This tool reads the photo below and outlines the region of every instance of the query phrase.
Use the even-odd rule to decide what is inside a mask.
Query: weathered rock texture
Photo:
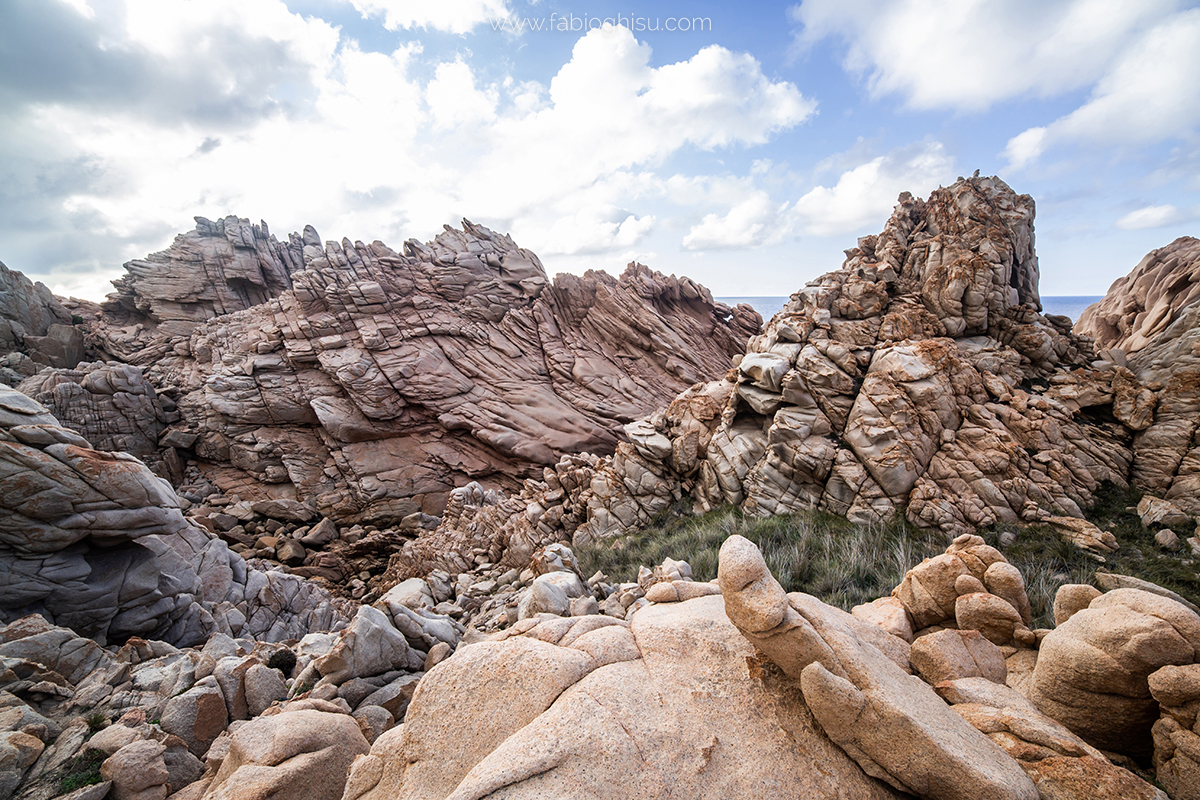
[[[539,545],[560,539],[583,543],[633,530],[685,496],[700,510],[731,503],[759,516],[816,507],[861,522],[882,520],[901,509],[913,523],[955,536],[995,523],[1046,522],[1086,548],[1102,552],[1116,546],[1112,536],[1079,519],[1103,482],[1127,486],[1135,456],[1135,432],[1151,426],[1158,398],[1128,370],[1109,361],[1096,361],[1089,338],[1072,334],[1068,318],[1039,315],[1038,267],[1033,248],[1034,202],[997,179],[974,177],[935,191],[926,202],[904,194],[882,234],[861,239],[840,270],[820,277],[794,295],[722,379],[690,387],[659,412],[626,426],[628,438],[611,457],[567,456],[508,499],[492,499],[468,487],[453,496],[441,527],[406,547],[393,561],[394,578],[404,578],[439,566],[455,571],[462,556],[477,551],[520,567]],[[1192,428],[1200,416],[1180,407]]]
[[[160,438],[167,425],[180,419],[172,401],[159,396],[138,367],[114,362],[82,362],[73,369],[47,369],[21,382],[16,389],[42,403],[64,425],[79,433],[97,449],[127,453],[144,461],[162,477],[177,485],[183,480],[183,463],[176,448],[160,445]]]
[[[1181,237],[1165,247],[1152,251],[1126,276],[1115,281],[1104,298],[1084,311],[1074,329],[1094,338],[1097,349],[1120,348],[1127,357],[1144,350],[1157,342],[1185,340],[1190,344],[1196,342],[1196,307],[1200,299],[1200,240],[1192,237]],[[1188,352],[1194,357],[1200,354]]]
[[[72,325],[72,316],[43,283],[33,283],[21,273],[10,270],[0,261],[0,382],[12,386],[46,366],[71,368],[84,358],[84,335]]]
[[[344,625],[351,606],[296,576],[256,570],[214,536],[182,516],[179,500],[169,485],[131,455],[93,450],[86,440],[60,424],[45,408],[22,393],[0,386],[0,574],[0,620],[8,621],[34,612],[103,643],[141,635],[183,644],[201,641],[214,631],[275,641]]]
[[[1134,442],[1133,483],[1149,494],[1169,500],[1191,517],[1200,517],[1200,446],[1195,437],[1200,427],[1200,240],[1184,237],[1149,254],[1130,275],[1115,282],[1104,299],[1086,310],[1075,328],[1096,338],[1097,346],[1115,360],[1126,362],[1133,374],[1156,390],[1157,404],[1152,424],[1138,434]],[[1190,525],[1177,530],[1190,533]]]
[[[900,795],[869,777],[815,726],[794,681],[776,673],[747,677],[747,662],[755,663],[754,651],[725,617],[719,596],[642,609],[630,624],[599,617],[529,619],[505,639],[467,646],[431,671],[419,685],[403,725],[379,738],[368,756],[356,760],[344,796],[347,800],[391,798],[503,797],[724,798],[760,795],[781,798],[886,798]]]
[[[89,336],[96,350],[143,367],[159,392],[177,402],[182,419],[165,434],[186,442],[205,476],[223,490],[249,500],[273,497],[308,501],[324,514],[344,520],[395,519],[417,512],[440,513],[450,490],[471,480],[512,490],[566,453],[613,451],[622,426],[727,365],[762,321],[754,311],[715,304],[707,288],[633,264],[618,280],[600,272],[549,280],[536,256],[504,236],[467,222],[426,244],[409,240],[400,255],[381,243],[328,242],[323,248],[311,227],[280,244],[261,227],[230,217],[216,224],[199,218],[196,231],[180,236],[168,250],[130,264]]]

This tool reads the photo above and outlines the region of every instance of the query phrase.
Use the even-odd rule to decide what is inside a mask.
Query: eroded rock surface
[[[21,273],[9,269],[0,261],[0,382],[14,386],[46,366],[72,368],[85,357],[84,334],[74,327],[72,315],[43,283],[33,282]]]
[[[278,498],[307,501],[323,514],[343,520],[397,519],[415,513],[439,514],[450,490],[471,480],[513,490],[567,453],[613,451],[622,427],[690,385],[722,370],[762,321],[748,306],[731,309],[713,301],[709,291],[691,281],[631,265],[619,280],[599,272],[548,279],[538,258],[505,236],[467,222],[426,244],[409,240],[399,254],[381,243],[328,242],[323,246],[311,227],[281,244],[260,227],[230,217],[216,224],[205,220],[163,252],[132,263],[91,330],[90,341],[98,350],[144,368],[151,382],[177,405],[182,418],[166,432],[217,488],[248,500]]]
[[[1092,337],[1098,349],[1121,349],[1126,357],[1144,350],[1158,341],[1184,339],[1189,345],[1196,342],[1195,307],[1200,299],[1200,241],[1192,237],[1181,237],[1168,245],[1152,251],[1127,275],[1115,281],[1104,298],[1084,311],[1074,328]],[[1178,328],[1177,335],[1165,335],[1173,326]],[[1188,347],[1186,355],[1199,356]]]
[[[522,634],[469,646],[430,672],[417,691],[403,726],[378,738],[369,756],[356,761],[347,785],[346,800],[385,798],[506,797],[719,798],[763,795],[782,798],[883,798],[899,795],[869,777],[811,723],[794,681],[776,674],[747,679],[746,663],[754,651],[725,617],[719,596],[642,609],[629,625],[601,617],[531,619]],[[462,719],[479,720],[482,724],[462,726]]]
[[[395,579],[447,567],[467,553],[483,551],[516,567],[547,542],[570,539],[578,544],[634,530],[686,496],[699,511],[730,503],[758,516],[817,507],[859,522],[882,520],[899,511],[917,524],[955,536],[994,524],[1079,519],[1103,482],[1127,486],[1135,456],[1135,435],[1164,413],[1156,395],[1125,367],[1095,358],[1089,338],[1071,333],[1069,319],[1038,314],[1038,263],[1033,251],[1033,201],[994,178],[974,177],[935,191],[926,202],[904,194],[882,234],[861,239],[840,270],[821,277],[794,295],[722,379],[690,387],[658,412],[626,426],[627,438],[611,457],[568,456],[525,483],[522,493],[501,499],[466,490],[452,499],[441,527],[406,547],[392,562]],[[1093,527],[1076,530],[1068,521],[1062,535],[1100,553],[1117,546],[1113,538]]]
[[[184,644],[202,640],[215,630],[276,641],[345,624],[350,604],[297,577],[252,569],[222,541],[182,516],[179,499],[169,485],[131,455],[94,450],[79,434],[62,426],[44,407],[20,392],[0,387],[0,507],[0,620],[9,621],[33,612],[101,642],[143,635]]]

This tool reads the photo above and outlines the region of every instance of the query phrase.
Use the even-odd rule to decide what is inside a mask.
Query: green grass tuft
[[[87,786],[96,784],[101,782],[100,768],[108,756],[104,751],[92,748],[87,748],[62,769],[60,778],[58,794],[66,794]]]
[[[731,535],[740,534],[758,545],[771,571],[787,591],[805,592],[844,609],[888,594],[913,564],[943,551],[948,542],[938,535],[916,529],[900,517],[881,525],[860,525],[827,513],[817,511],[761,518],[749,517],[730,505],[695,517],[662,517],[645,530],[580,548],[576,554],[585,576],[599,570],[620,582],[636,581],[638,567],[659,565],[666,556],[690,562],[695,580],[706,581],[716,577],[718,548]]]
[[[925,558],[940,554],[950,542],[943,535],[917,528],[899,516],[881,525],[856,524],[831,514],[813,511],[763,518],[749,517],[730,505],[698,516],[682,516],[675,510],[662,514],[647,529],[577,549],[576,554],[585,577],[599,570],[618,582],[635,582],[639,566],[654,567],[667,557],[689,561],[696,581],[715,578],[719,547],[730,535],[739,534],[758,544],[770,569],[787,591],[801,591],[844,609],[888,595],[908,570]],[[1185,545],[1178,552],[1166,552],[1153,541],[1156,530],[1145,530],[1133,509],[1141,498],[1138,492],[1107,485],[1097,491],[1098,503],[1086,513],[1090,521],[1115,535],[1121,548],[1100,563],[1044,526],[1001,526],[980,532],[987,543],[998,548],[1024,576],[1034,616],[1033,627],[1053,627],[1053,599],[1059,587],[1069,583],[1093,584],[1098,570],[1130,575],[1161,585],[1200,605],[1200,574]]]

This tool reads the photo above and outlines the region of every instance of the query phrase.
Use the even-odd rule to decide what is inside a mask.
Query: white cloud
[[[765,192],[756,191],[749,197],[737,203],[724,216],[713,213],[705,215],[699,224],[692,227],[682,241],[683,248],[690,250],[703,250],[760,246],[764,244],[777,242],[787,233],[788,228],[782,217],[788,205],[775,203]]]
[[[964,0],[806,0],[789,10],[793,19],[802,25],[796,42],[803,49],[826,37],[838,37],[846,43],[845,67],[866,77],[871,91],[877,95],[898,93],[916,108],[984,109],[999,101],[1031,94],[1042,98],[1090,86],[1106,72],[1131,35],[1160,20],[1179,4],[1174,0],[1102,0],[971,2]]]
[[[95,10],[89,5],[88,0],[60,0],[66,5],[70,7],[83,16],[92,20],[95,16]]]
[[[1147,206],[1133,211],[1123,216],[1116,222],[1116,226],[1124,230],[1137,230],[1158,228],[1180,223],[1195,218],[1195,214],[1189,214],[1170,204]]]
[[[1200,120],[1200,9],[1193,9],[1176,15],[1169,20],[1147,31],[1128,47],[1100,82],[1086,104],[1042,128],[1033,128],[1011,139],[1005,153],[1013,166],[1020,167],[1028,163],[1052,145],[1067,142],[1097,142],[1107,144],[1142,144],[1194,136]]]
[[[169,69],[230,76],[223,84],[189,82],[180,94],[180,108],[201,108],[233,86],[232,100],[254,109],[254,115],[157,114],[118,98],[100,105],[64,98],[9,107],[16,123],[0,133],[0,160],[28,164],[29,191],[49,174],[72,176],[41,196],[39,231],[56,225],[74,249],[47,246],[51,235],[21,239],[27,221],[11,220],[10,266],[39,275],[61,288],[91,285],[79,276],[101,265],[113,276],[122,261],[162,247],[197,214],[213,217],[232,213],[268,220],[279,234],[311,222],[323,234],[398,242],[410,236],[427,237],[463,216],[511,231],[523,245],[579,263],[595,254],[630,252],[656,228],[656,203],[672,195],[667,179],[656,174],[666,160],[681,152],[755,146],[811,117],[816,106],[791,83],[768,78],[753,57],[713,46],[677,63],[651,66],[651,50],[626,31],[594,32],[577,40],[569,60],[547,85],[502,79],[486,84],[466,58],[430,65],[417,43],[386,54],[363,51],[321,19],[290,14],[279,0],[212,0],[244,10],[215,16],[196,0],[162,0],[163,18],[154,18],[149,0],[129,0],[131,26],[108,46],[176,48]],[[271,32],[241,42],[242,49],[261,46],[287,64],[291,79],[254,86],[238,75],[239,53],[216,47],[232,18],[247,18]]]
[[[429,82],[426,91],[426,99],[433,118],[435,130],[443,130],[462,125],[476,125],[493,121],[499,93],[493,87],[483,92],[476,87],[474,75],[468,65],[460,60],[450,63],[442,63],[437,66],[434,79]]]
[[[1047,129],[1043,127],[1033,127],[1010,139],[1004,151],[1004,155],[1012,168],[1021,168],[1037,160],[1045,149],[1047,145]]]
[[[420,28],[430,28],[458,34],[467,33],[477,26],[500,19],[507,18],[511,12],[504,0],[349,0],[364,18],[375,16],[382,17],[384,26],[389,30]]]
[[[834,187],[817,186],[799,199],[792,210],[802,231],[816,236],[829,236],[855,232],[867,227],[880,228],[891,212],[899,193],[906,191],[925,197],[929,191],[954,179],[954,159],[946,153],[942,143],[930,142],[901,149],[873,159],[842,173]]]
[[[639,216],[611,205],[597,205],[583,208],[573,215],[558,217],[547,230],[529,229],[526,233],[541,242],[539,249],[541,255],[568,255],[605,253],[632,247],[639,243],[653,228],[656,218],[652,215]]]

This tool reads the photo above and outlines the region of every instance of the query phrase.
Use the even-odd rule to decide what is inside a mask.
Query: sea
[[[1042,296],[1043,314],[1052,314],[1066,316],[1077,322],[1079,317],[1088,306],[1102,299],[1102,296]],[[732,306],[742,302],[751,306],[763,316],[764,322],[770,320],[789,300],[789,296],[761,296],[757,297],[717,297],[716,300]]]

